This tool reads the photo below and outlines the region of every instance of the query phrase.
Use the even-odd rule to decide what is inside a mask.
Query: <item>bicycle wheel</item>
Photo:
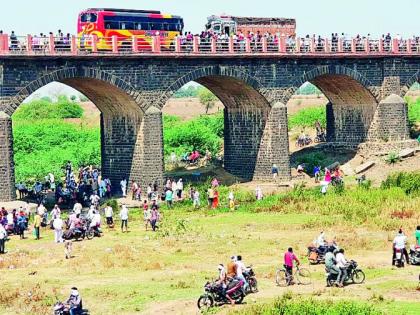
[[[295,276],[297,279],[298,283],[303,285],[307,285],[311,284],[311,274],[309,270],[304,268],[300,268],[295,274]]]
[[[283,269],[278,269],[276,273],[276,283],[278,286],[285,287],[288,285],[288,279],[286,273],[287,272]]]

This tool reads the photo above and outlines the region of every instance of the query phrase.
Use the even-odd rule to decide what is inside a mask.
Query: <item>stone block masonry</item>
[[[377,143],[397,141],[408,138],[408,122],[406,106],[400,99],[387,99],[392,93],[401,98],[411,85],[419,80],[420,56],[357,56],[347,57],[285,56],[279,57],[263,56],[220,56],[216,57],[191,55],[177,58],[160,56],[153,57],[131,56],[13,56],[0,56],[0,190],[0,200],[15,200],[12,126],[10,118],[25,98],[50,82],[61,82],[77,89],[94,102],[102,114],[101,124],[102,166],[104,176],[108,176],[117,188],[122,178],[138,181],[143,188],[150,183],[162,184],[164,168],[163,164],[162,109],[169,98],[186,83],[195,81],[209,88],[225,104],[225,169],[233,174],[248,179],[271,180],[271,165],[277,163],[282,181],[290,178],[287,126],[287,110],[284,105],[301,85],[308,81],[320,88],[330,102],[327,106],[327,139],[331,141],[357,148],[363,142]]]

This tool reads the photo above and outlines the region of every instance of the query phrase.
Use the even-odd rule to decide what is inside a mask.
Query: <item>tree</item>
[[[208,113],[209,109],[213,108],[217,100],[217,98],[212,92],[205,88],[201,88],[199,92],[199,99],[201,104],[205,106],[206,110],[206,114]]]

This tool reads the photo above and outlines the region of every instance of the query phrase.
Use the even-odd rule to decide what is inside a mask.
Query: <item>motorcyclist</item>
[[[242,260],[242,256],[240,255],[237,256],[236,267],[237,265],[236,272],[236,279],[241,280],[244,282],[244,289],[246,290],[247,286],[248,288],[248,283],[245,278],[243,274],[246,270],[246,268]]]
[[[219,264],[218,267],[218,271],[219,273],[218,278],[216,282],[219,286],[222,296],[226,297],[229,301],[231,304],[235,304],[235,302],[227,293],[226,295],[227,283],[227,277],[226,270],[223,264]]]
[[[324,231],[321,231],[321,232],[317,238],[314,242],[317,248],[319,253],[324,254],[326,254],[325,253],[327,249],[327,244],[325,240],[325,235]]]
[[[345,278],[346,280],[347,274],[347,261],[345,258],[344,253],[344,249],[340,248],[338,251],[335,258],[336,260],[337,265],[335,266],[339,268],[339,272],[337,280],[338,281],[338,285],[339,287],[343,287],[344,283]]]
[[[236,262],[236,256],[231,256],[231,260],[227,265],[227,277],[232,278],[234,278],[236,275],[236,271],[237,267]]]
[[[66,302],[66,303],[69,307],[69,309],[70,315],[81,315],[82,313],[82,300],[79,293],[77,288],[76,287],[72,287],[70,296]]]
[[[327,272],[331,274],[335,274],[339,275],[340,274],[340,270],[336,265],[336,259],[333,252],[334,252],[334,249],[332,247],[327,249],[327,253],[325,255],[325,266],[327,270]]]
[[[407,264],[409,264],[409,260],[408,253],[406,249],[407,238],[401,228],[400,228],[398,232],[393,241],[393,248],[392,265],[395,265],[396,251],[397,249],[402,251],[402,253],[405,257]]]

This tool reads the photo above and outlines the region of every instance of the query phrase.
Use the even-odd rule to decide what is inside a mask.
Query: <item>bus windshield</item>
[[[97,14],[95,13],[82,13],[80,19],[82,23],[84,23],[88,22],[95,23],[97,20]]]

